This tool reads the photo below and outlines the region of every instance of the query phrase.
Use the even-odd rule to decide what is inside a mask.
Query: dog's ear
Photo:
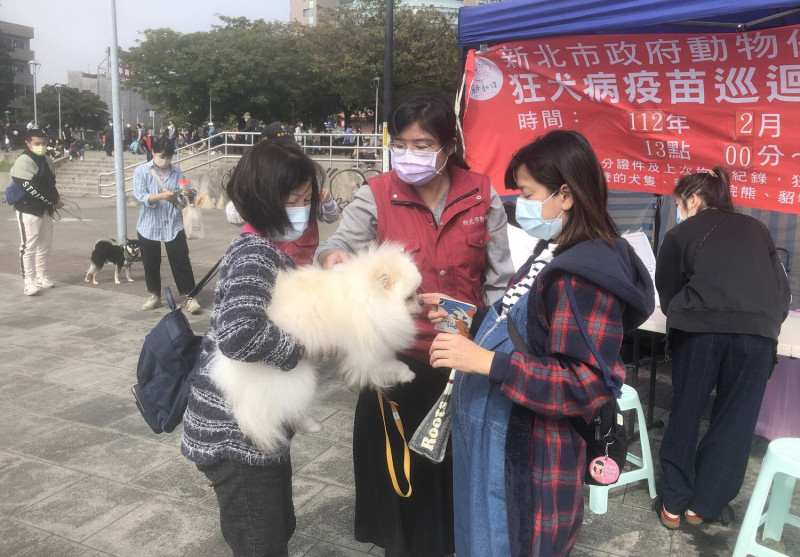
[[[377,281],[380,286],[386,290],[391,290],[394,284],[394,281],[389,273],[384,271],[378,277]]]

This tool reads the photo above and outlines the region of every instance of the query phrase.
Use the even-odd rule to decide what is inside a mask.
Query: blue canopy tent
[[[612,2],[606,0],[505,0],[501,2],[462,8],[459,13],[458,44],[463,50],[488,47],[508,41],[528,40],[559,35],[692,33],[733,33],[800,24],[800,3],[783,0],[619,0]],[[640,193],[612,191],[610,195],[610,211],[621,230],[640,228],[659,239],[653,244],[659,244],[665,230],[675,222],[674,206],[669,195],[662,204],[662,196]],[[785,250],[787,270],[800,241],[797,215],[742,207],[742,212],[753,216],[766,224],[775,239],[776,245]],[[800,289],[800,269],[790,277],[795,307]]]

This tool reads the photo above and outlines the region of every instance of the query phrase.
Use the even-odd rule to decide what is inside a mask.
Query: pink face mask
[[[440,169],[436,169],[436,160],[438,154],[444,147],[435,152],[429,151],[423,151],[407,149],[403,154],[392,154],[392,166],[402,181],[413,186],[421,186],[426,184],[435,178],[446,166],[446,160]]]

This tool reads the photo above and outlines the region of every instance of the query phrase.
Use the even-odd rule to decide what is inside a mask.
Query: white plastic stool
[[[749,554],[759,557],[776,557],[785,555],[755,542],[759,525],[764,524],[762,539],[781,540],[784,525],[789,524],[800,528],[800,517],[790,514],[790,507],[796,478],[800,478],[800,438],[781,438],[770,442],[736,542],[733,557],[744,557]],[[769,506],[766,513],[762,514],[770,489],[772,485]]]
[[[645,417],[637,391],[629,385],[622,385],[622,397],[617,400],[621,411],[635,410],[639,427],[639,436],[641,447],[642,457],[637,457],[629,452],[626,456],[626,460],[639,468],[622,473],[615,484],[608,486],[590,485],[589,506],[590,510],[596,514],[602,514],[607,512],[607,506],[609,490],[618,487],[637,481],[647,479],[651,499],[656,497],[654,469]]]

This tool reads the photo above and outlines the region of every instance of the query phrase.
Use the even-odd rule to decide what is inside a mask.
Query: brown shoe
[[[699,525],[703,524],[704,520],[700,515],[698,515],[690,510],[686,510],[684,514],[685,519],[688,525]]]
[[[662,506],[661,512],[659,514],[662,525],[667,528],[673,530],[680,528],[680,515],[675,515],[668,513],[664,507]]]

